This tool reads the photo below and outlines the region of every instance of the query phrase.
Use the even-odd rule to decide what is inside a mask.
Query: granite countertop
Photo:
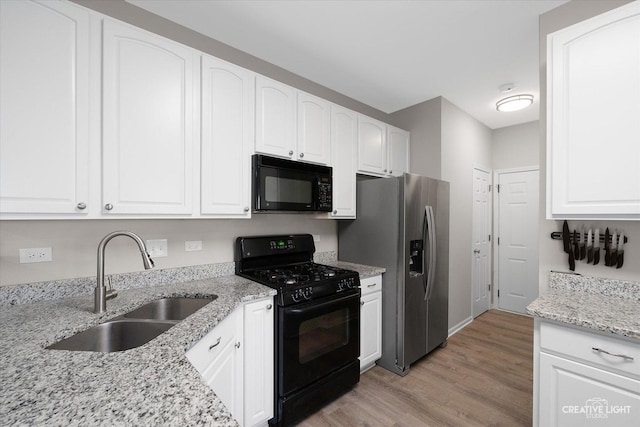
[[[93,313],[93,294],[75,295],[79,288],[85,292],[92,287],[95,279],[86,278],[8,287],[0,292],[0,398],[0,425],[107,425],[112,426],[137,425],[237,425],[231,414],[214,393],[202,380],[200,375],[187,359],[185,353],[189,349],[241,303],[274,295],[275,290],[232,274],[233,263],[162,270],[152,273],[134,273],[115,276],[119,296],[107,302],[107,312],[99,315]],[[217,295],[217,299],[143,346],[121,352],[106,353],[77,351],[47,350],[45,347],[93,326],[126,313],[148,302],[165,297],[203,297]],[[341,268],[355,270],[364,278],[382,274],[386,269],[337,261],[330,256],[318,261]],[[175,284],[168,284],[173,280],[222,272],[227,275]],[[150,286],[149,281],[166,285]]]
[[[341,261],[333,261],[325,263],[328,265],[333,266],[339,268],[357,271],[360,275],[360,279],[371,277],[384,273],[387,270],[384,268],[364,265]]]
[[[531,303],[527,308],[528,313],[538,317],[618,335],[629,338],[640,340],[640,283],[625,281],[603,279],[577,275],[551,272],[550,277],[549,291]]]
[[[235,275],[170,285],[119,291],[119,296],[107,302],[107,313],[99,315],[93,313],[93,296],[89,295],[4,307],[0,311],[0,355],[0,425],[170,425],[238,425],[212,390],[207,386],[185,356],[187,350],[241,303],[275,294],[275,290]],[[122,352],[105,353],[76,351],[48,350],[44,347],[109,319],[123,314],[143,304],[162,297],[207,296],[217,294],[217,299],[143,346]]]

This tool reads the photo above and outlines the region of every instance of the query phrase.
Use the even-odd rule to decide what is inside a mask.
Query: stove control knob
[[[291,296],[294,302],[299,302],[301,299],[302,295],[300,294],[300,290],[297,290],[291,294]]]
[[[312,288],[310,287],[303,289],[302,293],[305,299],[307,300],[311,299],[312,295]]]

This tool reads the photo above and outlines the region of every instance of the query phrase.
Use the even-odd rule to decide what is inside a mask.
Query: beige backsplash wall
[[[168,239],[168,257],[154,258],[157,268],[164,268],[234,261],[234,243],[236,237],[254,235],[308,233],[318,236],[320,240],[316,243],[316,252],[337,251],[337,224],[335,220],[317,219],[312,215],[300,214],[256,214],[249,220],[202,219],[170,220],[89,220],[31,221],[0,221],[0,286],[90,276],[96,276],[97,246],[102,237],[115,230],[130,230],[140,235],[144,239]],[[126,237],[116,237],[108,244],[106,252],[106,274],[139,271],[143,269],[138,249],[134,242]],[[53,247],[53,262],[19,264],[19,248]],[[199,239],[203,242],[203,251],[185,252],[184,242]]]

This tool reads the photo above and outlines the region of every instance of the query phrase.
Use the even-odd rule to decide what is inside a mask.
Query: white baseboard
[[[473,321],[473,316],[472,318],[471,316],[449,329],[448,333],[448,337],[450,337],[459,331],[463,328],[468,325]]]

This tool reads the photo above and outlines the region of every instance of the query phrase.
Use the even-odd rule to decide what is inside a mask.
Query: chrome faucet
[[[127,236],[133,239],[137,244],[141,252],[144,268],[148,270],[154,267],[154,263],[147,251],[145,244],[139,236],[129,231],[115,231],[105,236],[98,245],[97,260],[97,284],[95,289],[94,304],[94,313],[104,313],[106,310],[106,300],[117,297],[117,291],[112,290],[107,291],[104,282],[104,254],[107,243],[113,238],[117,236]]]

